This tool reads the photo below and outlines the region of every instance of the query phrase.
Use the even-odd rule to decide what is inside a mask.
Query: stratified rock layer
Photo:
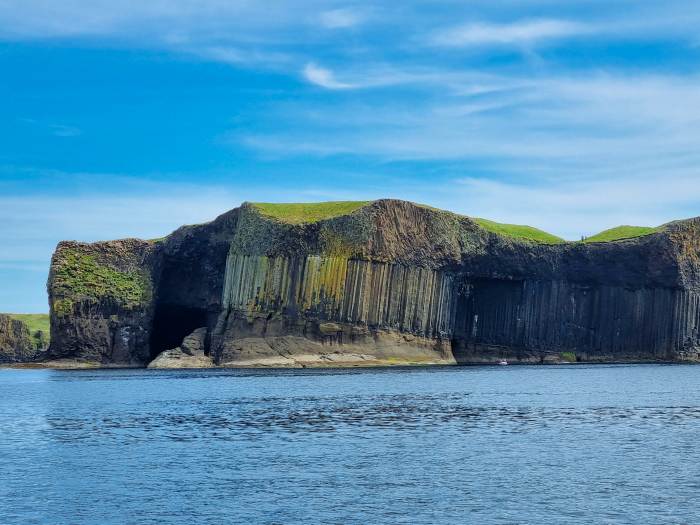
[[[93,244],[61,243],[54,257],[49,285],[52,308],[52,358],[76,357],[108,364],[145,365],[164,351],[180,347],[184,337],[202,326],[207,329],[201,343],[204,355],[218,366],[324,366],[417,363],[490,362],[504,358],[524,362],[552,362],[563,356],[584,361],[697,360],[700,343],[700,219],[671,223],[656,233],[635,239],[605,243],[545,245],[488,232],[469,218],[401,201],[384,200],[371,203],[349,214],[308,224],[289,224],[263,215],[248,203],[204,225],[184,227],[157,243],[132,240]]]

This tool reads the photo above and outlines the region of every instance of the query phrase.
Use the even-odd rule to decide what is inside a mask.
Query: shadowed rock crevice
[[[184,339],[196,329],[207,326],[207,311],[203,309],[172,305],[158,305],[155,312],[150,341],[150,358],[154,359],[163,351],[180,346]]]

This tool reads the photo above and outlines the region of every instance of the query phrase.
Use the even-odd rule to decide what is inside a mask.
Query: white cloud
[[[229,64],[236,66],[254,66],[263,64],[270,69],[285,69],[298,62],[298,58],[291,53],[274,51],[269,51],[248,47],[220,46],[192,46],[185,44],[177,46],[177,49],[188,54],[197,56],[207,60]]]
[[[547,19],[522,21],[509,24],[498,24],[480,23],[464,25],[443,30],[434,35],[433,42],[438,45],[443,46],[458,47],[487,45],[532,44],[544,40],[570,37],[590,32],[591,28],[583,24],[564,20]]]
[[[494,45],[516,45],[527,48],[547,40],[572,37],[596,32],[596,38],[617,39],[651,38],[696,41],[700,11],[683,0],[669,0],[663,3],[643,5],[630,1],[611,3],[594,2],[595,9],[583,10],[567,3],[529,2],[491,2],[480,0],[471,1],[469,12],[476,16],[488,14],[491,20],[445,28],[445,20],[456,20],[465,13],[459,3],[448,2],[440,9],[434,9],[419,0],[383,5],[379,17],[377,4],[370,0],[355,0],[349,5],[341,0],[269,0],[265,2],[242,0],[115,1],[109,0],[8,0],[0,2],[0,38],[4,40],[81,40],[91,42],[107,42],[118,47],[183,52],[202,58],[244,67],[280,70],[295,76],[304,64],[314,60],[315,50],[322,49],[326,63],[344,63],[359,70],[382,57],[395,57],[390,69],[404,69],[431,61],[431,55],[439,52],[435,47],[469,46],[485,50]],[[338,38],[338,31],[318,31],[319,27],[330,29],[358,28],[362,38]],[[352,82],[325,78],[327,71],[321,68],[319,80],[335,88]],[[394,85],[397,81],[360,82],[367,87]],[[518,17],[520,21],[509,23],[495,23],[505,17]],[[373,24],[364,24],[371,15]]]
[[[343,153],[372,156],[385,160],[431,159],[436,160],[485,158],[496,159],[501,163],[521,164],[520,172],[532,172],[531,166],[556,161],[562,177],[583,172],[613,172],[635,166],[648,172],[658,169],[664,163],[693,168],[700,159],[698,124],[700,120],[700,94],[696,88],[698,80],[695,76],[596,75],[562,76],[476,78],[474,85],[488,85],[489,89],[469,90],[470,75],[464,72],[464,95],[457,89],[452,95],[437,99],[382,100],[378,102],[336,101],[325,106],[315,101],[310,107],[296,101],[293,107],[276,107],[272,109],[293,133],[250,134],[242,139],[250,146],[278,154]],[[424,73],[421,82],[434,82],[433,89],[439,90],[440,74]],[[459,83],[459,77],[446,75],[444,89]],[[326,87],[337,86],[333,76],[320,79]],[[351,76],[343,87],[358,86]]]
[[[323,12],[319,17],[321,24],[328,29],[340,29],[353,27],[359,25],[364,19],[364,15],[359,12],[358,10],[349,8],[340,8]]]
[[[350,89],[356,87],[355,85],[338,81],[335,77],[332,71],[319,66],[313,63],[308,63],[303,70],[303,74],[307,81],[311,83],[325,88],[334,90],[343,89]]]
[[[461,211],[473,216],[478,216],[504,222],[533,225],[571,240],[576,240],[583,236],[588,236],[618,225],[658,226],[667,222],[700,214],[700,169],[694,173],[682,175],[677,174],[637,177],[628,175],[621,177],[597,180],[551,181],[546,185],[538,185],[469,178],[457,180],[453,194],[468,197],[467,203]]]

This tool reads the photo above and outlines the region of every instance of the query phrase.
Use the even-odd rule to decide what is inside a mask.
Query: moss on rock
[[[77,248],[63,249],[60,258],[54,266],[52,279],[53,311],[60,316],[71,314],[75,302],[85,300],[97,301],[108,299],[128,309],[138,307],[150,302],[152,295],[152,284],[149,274],[142,269],[123,269],[98,259],[96,254],[88,253]]]

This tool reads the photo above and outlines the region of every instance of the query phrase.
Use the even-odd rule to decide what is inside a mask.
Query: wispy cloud
[[[700,214],[700,173],[683,175],[671,174],[665,177],[653,176],[626,176],[599,180],[549,181],[546,185],[506,182],[475,178],[464,178],[455,181],[454,194],[468,196],[467,213],[476,216],[482,216],[503,221],[534,225],[572,240],[591,235],[613,226],[624,224],[657,226],[673,220]]]
[[[52,135],[59,137],[75,137],[82,134],[82,130],[77,127],[63,124],[53,123],[48,123],[34,119],[28,118],[22,118],[20,121],[31,126],[49,133]]]
[[[433,36],[433,43],[441,46],[458,47],[490,45],[506,45],[510,44],[523,45],[530,45],[542,41],[570,37],[592,32],[592,28],[584,24],[565,20],[547,19],[529,20],[506,24],[475,23],[458,26],[439,31]]]
[[[205,59],[210,61],[219,62],[242,67],[253,67],[262,64],[269,69],[279,69],[284,70],[294,65],[298,62],[299,58],[291,52],[268,50],[263,50],[246,46],[238,47],[230,45],[205,46],[191,45],[188,43],[183,43],[173,47],[178,51]]]
[[[461,159],[490,157],[506,161],[518,160],[526,164],[538,159],[576,160],[578,164],[598,170],[621,169],[644,162],[655,169],[659,160],[677,161],[682,158],[690,168],[698,157],[700,100],[696,77],[635,75],[616,76],[599,74],[594,76],[549,76],[537,78],[499,77],[484,79],[490,87],[486,90],[466,91],[467,95],[454,94],[439,101],[409,99],[406,103],[382,101],[378,103],[337,102],[328,107],[313,104],[313,111],[296,103],[293,109],[281,107],[275,110],[287,119],[294,133],[250,134],[258,147],[268,146],[294,154],[317,151],[326,154],[333,151],[381,157],[387,160],[408,159]],[[337,87],[334,77],[318,79],[327,87]],[[351,81],[340,85],[346,88],[355,85]],[[438,84],[439,75],[430,77]],[[448,86],[457,80],[449,77]]]
[[[303,70],[303,75],[306,80],[313,84],[329,89],[337,90],[338,89],[350,89],[358,86],[356,85],[339,81],[335,77],[331,70],[321,67],[313,63],[307,63]]]
[[[82,130],[76,127],[72,126],[53,124],[49,126],[55,136],[62,137],[73,137],[78,136],[82,134]]]
[[[350,8],[339,8],[326,11],[320,14],[319,19],[322,25],[323,26],[329,29],[341,29],[353,27],[359,25],[364,21],[366,14],[356,9]]]
[[[158,2],[91,0],[67,0],[51,3],[41,0],[9,0],[0,3],[0,40],[64,40],[107,41],[122,47],[184,51],[207,60],[215,60],[243,67],[279,67],[281,57],[296,57],[286,67],[287,74],[294,75],[308,62],[336,63],[340,59],[365,62],[393,58],[396,69],[408,65],[415,59],[424,64],[436,59],[436,49],[455,47],[479,48],[508,45],[530,47],[547,42],[595,33],[609,39],[650,38],[687,39],[689,45],[696,41],[700,10],[681,0],[669,0],[661,4],[643,4],[627,0],[615,3],[593,2],[595,10],[568,3],[515,2],[494,3],[483,0],[472,1],[468,10],[449,2],[438,10],[419,0],[407,0],[399,5],[383,5],[379,17],[377,4],[371,0],[355,0],[349,4],[342,0],[300,0],[292,4],[285,0],[269,0],[264,3],[241,0],[183,0],[176,2]],[[319,27],[336,30],[353,28],[358,40],[345,39],[346,31],[318,31]],[[468,13],[475,20],[461,25],[447,26]]]

